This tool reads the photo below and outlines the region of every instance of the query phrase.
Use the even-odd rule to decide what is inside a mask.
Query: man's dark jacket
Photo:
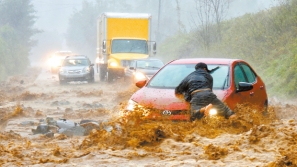
[[[176,94],[183,94],[184,92],[184,97],[186,101],[190,102],[191,100],[191,93],[195,90],[200,89],[204,89],[209,88],[212,92],[213,83],[213,79],[211,75],[209,73],[202,69],[198,69],[196,70],[190,74],[185,78],[183,80],[176,88],[175,91]]]

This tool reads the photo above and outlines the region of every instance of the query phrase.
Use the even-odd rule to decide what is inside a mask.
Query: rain
[[[0,166],[164,166],[253,166],[270,167],[297,166],[297,116],[296,65],[297,45],[296,30],[297,0],[134,0],[117,1],[113,0],[22,0],[1,0],[0,6]],[[195,121],[184,120],[174,121],[166,119],[175,114],[169,109],[160,111],[158,107],[169,102],[168,93],[162,94],[155,90],[145,94],[145,90],[155,85],[143,86],[154,78],[153,73],[146,76],[145,71],[150,69],[147,63],[136,72],[137,60],[152,60],[161,60],[165,65],[176,59],[199,58],[218,58],[239,59],[247,61],[265,84],[268,100],[264,113],[257,110],[253,104],[244,103],[231,105],[237,119],[228,119],[218,116],[207,116]],[[169,72],[163,85],[178,85],[178,74],[169,76]],[[144,84],[124,74],[128,70],[137,73],[142,73],[140,81],[145,80]],[[138,22],[134,21],[126,23],[113,16],[143,19]],[[126,38],[109,35],[124,32]],[[142,51],[135,48],[138,41],[142,42]],[[134,96],[140,96],[137,100],[146,106],[136,104]],[[116,25],[109,29],[107,23]],[[119,65],[121,69],[120,73],[115,70]],[[159,113],[166,116],[156,118]],[[180,113],[189,114],[188,110]],[[243,101],[249,100],[244,96]],[[158,102],[162,97],[164,101]]]

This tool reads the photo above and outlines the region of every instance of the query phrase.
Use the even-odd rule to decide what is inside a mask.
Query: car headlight
[[[67,71],[61,68],[59,71],[59,73],[63,74],[61,73],[67,73]]]
[[[217,110],[213,108],[211,110],[210,108],[209,115],[212,116],[217,115]]]
[[[98,56],[95,61],[97,65],[98,63],[99,65],[100,59]]]
[[[49,62],[50,66],[55,67],[57,67],[61,65],[61,59],[60,59],[56,57],[51,57],[53,58],[50,58]]]
[[[120,110],[119,115],[121,117],[123,117],[127,115],[129,111],[130,112],[133,111],[137,104],[135,101],[131,100],[129,100],[127,106],[122,110]]]
[[[130,111],[134,110],[135,106],[136,108],[137,103],[134,101],[130,99],[128,102],[127,107],[126,105],[126,110]]]
[[[135,80],[139,81],[142,80],[146,80],[147,78],[144,74],[140,72],[136,72],[135,75]]]
[[[115,67],[118,66],[118,63],[116,62],[112,62],[109,64],[111,67]]]
[[[90,68],[89,67],[85,67],[82,71],[84,73],[89,73],[90,72]]]

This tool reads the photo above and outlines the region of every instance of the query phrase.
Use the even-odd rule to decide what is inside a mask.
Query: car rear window
[[[162,69],[152,78],[148,84],[148,87],[163,88],[168,88],[173,89],[178,86],[181,81],[189,74],[195,70],[195,65],[197,64],[169,64]],[[207,65],[210,70],[215,68],[219,66],[219,68],[212,73],[211,74],[213,77],[213,89],[221,89],[225,88],[229,86],[229,78],[228,73],[229,75],[229,69],[227,65]]]

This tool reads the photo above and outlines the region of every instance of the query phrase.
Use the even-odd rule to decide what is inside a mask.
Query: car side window
[[[238,82],[247,82],[246,78],[245,77],[244,73],[241,68],[239,64],[237,64],[234,68],[234,81],[237,89],[239,88],[238,84],[240,83]]]
[[[244,64],[241,64],[242,67],[245,73],[249,83],[254,83],[256,80],[256,75],[255,74],[248,65]]]

